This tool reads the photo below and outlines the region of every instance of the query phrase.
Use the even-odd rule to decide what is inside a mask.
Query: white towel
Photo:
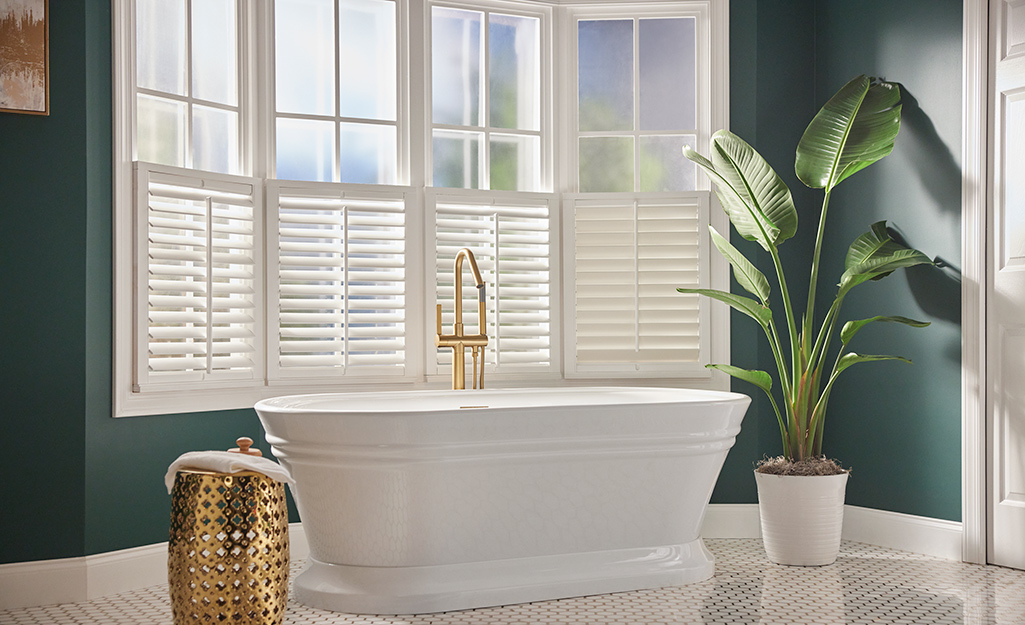
[[[168,493],[171,493],[177,472],[182,469],[190,469],[223,473],[235,473],[243,471],[252,471],[261,473],[276,481],[285,483],[294,488],[295,482],[288,471],[280,465],[263,457],[223,451],[197,451],[184,453],[171,464],[165,476],[165,483]]]

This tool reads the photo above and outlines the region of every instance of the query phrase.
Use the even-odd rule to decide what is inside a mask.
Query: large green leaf
[[[857,237],[851,245],[845,258],[845,269],[850,269],[868,260],[874,256],[880,255],[884,256],[898,250],[907,249],[898,244],[890,237],[884,220],[872,224],[869,231]]]
[[[767,328],[772,318],[772,310],[752,299],[727,292],[710,289],[677,288],[678,292],[686,294],[697,294],[709,297],[725,303],[756,320],[763,328]]]
[[[887,155],[892,151],[900,126],[900,90],[897,84],[872,80],[862,74],[850,81],[828,101],[813,119],[802,137],[797,149],[795,168],[798,178],[809,187],[830,190],[843,180]]]
[[[748,370],[730,365],[714,364],[707,364],[706,368],[718,369],[733,377],[749,382],[760,388],[767,393],[771,393],[772,379],[768,373],[758,370]]]
[[[894,322],[916,327],[925,327],[931,324],[928,322],[918,321],[902,316],[876,316],[866,319],[848,321],[843,327],[840,334],[841,340],[844,345],[848,344],[859,330],[870,323],[877,322]]]
[[[911,360],[899,356],[883,355],[863,355],[851,352],[841,357],[837,365],[836,372],[837,374],[855,364],[866,362],[890,360],[898,360],[909,364],[913,364]]]
[[[702,168],[716,184],[716,192],[724,209],[737,231],[746,239],[756,241],[766,250],[793,236],[797,227],[797,214],[789,188],[768,164],[749,144],[728,131],[720,130],[713,135],[711,143],[711,160],[707,159],[688,147],[684,147],[684,155]]]
[[[859,236],[850,246],[845,262],[846,271],[841,276],[839,296],[843,296],[855,286],[869,280],[879,280],[898,269],[923,264],[932,264],[931,260],[921,252],[901,245],[890,238],[884,221],[874,223],[870,231]]]
[[[686,145],[682,151],[686,157],[701,167],[715,184],[715,191],[721,205],[736,229],[746,239],[756,241],[767,251],[770,244],[779,238],[779,228],[770,222],[753,207],[749,205],[740,192],[732,187],[731,183],[718,172],[713,163]]]
[[[768,300],[770,292],[769,282],[762,272],[760,271],[710,225],[709,229],[712,241],[721,253],[733,267],[734,275],[738,282],[744,289],[758,297],[763,303]]]

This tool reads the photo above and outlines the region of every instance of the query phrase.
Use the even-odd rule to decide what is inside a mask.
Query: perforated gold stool
[[[168,579],[174,625],[223,622],[280,625],[283,621],[287,602],[289,565],[288,519],[284,485],[260,473],[247,471],[230,474],[195,470],[178,470],[173,486],[168,558]],[[253,442],[249,439],[239,439],[241,453],[256,451],[247,449]]]

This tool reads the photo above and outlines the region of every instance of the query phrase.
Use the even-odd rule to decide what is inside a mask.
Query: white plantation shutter
[[[553,289],[552,229],[551,208],[554,196],[538,194],[518,194],[515,200],[504,197],[485,203],[449,196],[433,197],[436,253],[436,293],[443,312],[443,332],[451,333],[454,321],[454,299],[453,262],[458,251],[465,246],[473,252],[487,287],[487,334],[490,340],[486,350],[487,370],[497,373],[549,372],[553,367],[552,322],[554,306]],[[462,276],[464,329],[467,334],[478,333],[477,294],[468,263],[464,263]],[[450,372],[453,349],[437,349],[437,372]]]
[[[403,375],[407,369],[405,337],[406,311],[406,200],[403,192],[374,191],[354,194],[335,185],[270,182],[268,186],[268,208],[277,233],[271,235],[269,246],[271,282],[269,312],[270,378],[311,378],[347,375]]]
[[[566,290],[568,335],[567,373],[582,377],[635,372],[640,375],[699,375],[707,356],[708,338],[700,331],[709,307],[696,296],[679,294],[675,288],[707,285],[707,235],[703,224],[707,223],[707,193],[664,199],[625,197],[594,199],[573,198],[566,201],[568,275]]]
[[[137,303],[136,388],[143,390],[156,383],[199,382],[230,386],[233,382],[262,383],[261,331],[262,261],[259,251],[262,200],[260,186],[250,178],[205,173],[138,163],[136,170],[137,213],[136,228]]]

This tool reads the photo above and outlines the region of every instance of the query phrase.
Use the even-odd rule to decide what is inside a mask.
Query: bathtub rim
[[[492,410],[602,406],[657,405],[678,404],[682,406],[725,405],[752,402],[750,395],[730,391],[669,387],[621,386],[598,386],[592,387],[564,386],[560,387],[522,387],[494,388],[469,391],[446,389],[428,389],[381,391],[347,391],[283,395],[261,400],[254,405],[255,411],[274,414],[347,415],[371,414],[377,416],[450,412],[460,412],[464,410]],[[550,404],[524,402],[504,405],[480,405],[484,399],[512,394],[571,395],[575,391],[587,396],[599,394],[618,401],[591,401]],[[414,404],[406,406],[391,405],[398,397],[407,402],[417,399],[457,398],[466,400],[443,406],[426,406]],[[322,404],[332,399],[367,402],[381,400],[378,405],[353,408],[338,407],[309,406],[314,403]],[[642,401],[618,400],[626,393],[640,393],[651,392],[652,396]],[[671,394],[679,397],[658,399],[666,394]]]

